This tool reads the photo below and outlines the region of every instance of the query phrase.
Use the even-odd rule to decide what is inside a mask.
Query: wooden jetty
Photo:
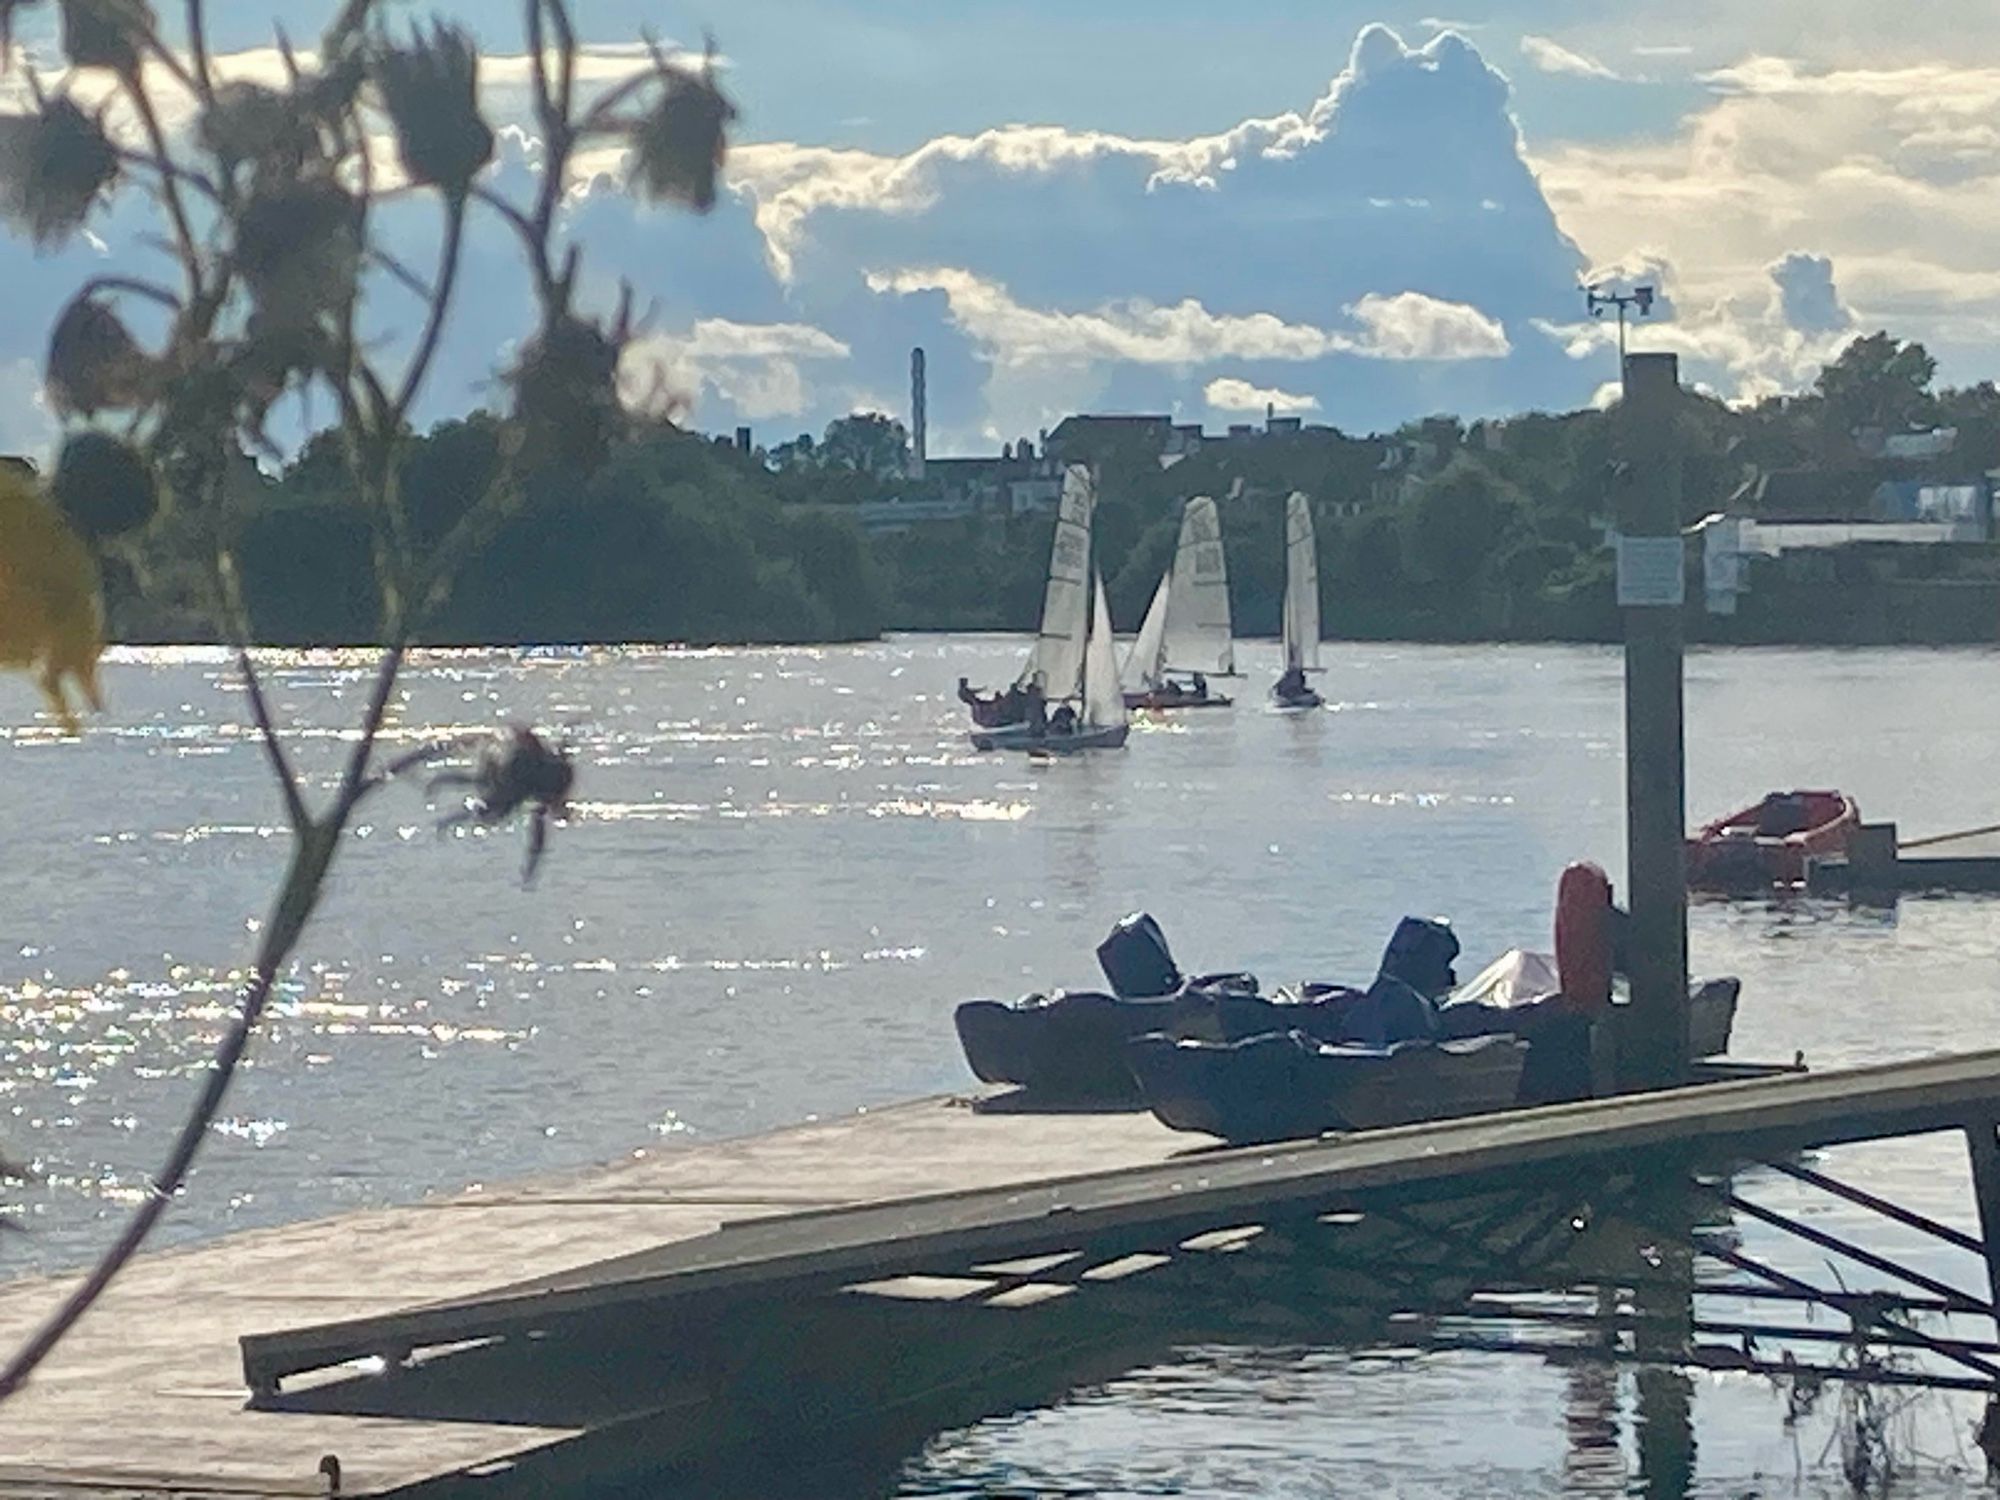
[[[1895,823],[1863,824],[1854,833],[1845,857],[1812,861],[1807,870],[1807,889],[1813,893],[1862,896],[1928,892],[2000,893],[2000,825],[1910,840],[1901,839]]]
[[[1990,1245],[2000,1244],[2000,1051],[1838,1072],[1717,1084],[1268,1147],[1207,1149],[1139,1114],[1031,1114],[962,1099],[927,1100],[734,1142],[660,1151],[603,1170],[241,1235],[140,1259],[24,1392],[0,1408],[0,1496],[326,1495],[330,1455],[344,1495],[532,1495],[681,1462],[795,1429],[891,1426],[904,1405],[1042,1363],[1057,1395],[1095,1352],[1115,1368],[1134,1325],[999,1317],[1063,1301],[1091,1309],[1096,1285],[1196,1284],[1219,1254],[1266,1230],[1311,1249],[1309,1234],[1356,1236],[1366,1222],[1494,1195],[1553,1197],[1527,1221],[1510,1207],[1467,1230],[1468,1259],[1520,1260],[1535,1235],[1571,1236],[1579,1196],[1712,1163],[1770,1160],[1802,1148],[1941,1130],[1967,1132]],[[60,1277],[0,1286],[0,1340],[18,1341],[63,1290]],[[1377,1248],[1350,1259],[1356,1296],[1389,1284],[1396,1259]],[[1828,1292],[1810,1298],[1863,1322],[1885,1316]],[[1953,1293],[1957,1310],[1991,1314],[1991,1290]],[[964,1421],[995,1397],[965,1389]]]

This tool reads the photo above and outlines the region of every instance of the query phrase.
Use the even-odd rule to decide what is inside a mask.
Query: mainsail
[[[1122,679],[1125,691],[1136,693],[1147,692],[1158,686],[1165,669],[1165,632],[1169,606],[1171,572],[1162,577],[1127,659]]]
[[[1171,575],[1171,601],[1167,613],[1162,665],[1165,671],[1225,675],[1235,672],[1232,625],[1225,558],[1216,503],[1209,497],[1196,497],[1186,503]]]
[[[1282,619],[1284,654],[1287,668],[1319,669],[1320,609],[1316,540],[1309,503],[1303,494],[1295,491],[1288,497],[1286,517],[1286,583]]]
[[[1095,579],[1093,615],[1083,667],[1083,724],[1090,728],[1109,728],[1126,725],[1128,718],[1119,679],[1110,614],[1102,580]]]
[[[1023,687],[1039,677],[1044,694],[1052,701],[1075,696],[1081,679],[1090,611],[1090,534],[1095,491],[1088,469],[1072,464],[1065,471],[1042,613],[1036,642],[1019,682]]]

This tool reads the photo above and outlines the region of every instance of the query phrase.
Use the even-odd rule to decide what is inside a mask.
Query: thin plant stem
[[[160,181],[160,198],[174,231],[179,257],[188,280],[191,302],[202,298],[203,281],[200,254],[182,198],[163,127],[142,79],[135,72],[124,79],[125,89],[144,126],[153,154],[163,166]]]
[[[460,268],[467,204],[464,195],[452,194],[447,201],[444,237],[436,286],[431,296],[428,318],[393,406],[392,431],[400,431],[436,353]]]

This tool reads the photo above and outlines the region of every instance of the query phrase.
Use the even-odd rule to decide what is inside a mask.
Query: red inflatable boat
[[[1844,854],[1861,817],[1854,801],[1839,791],[1772,792],[1756,804],[1709,823],[1687,841],[1686,878],[1691,889],[1725,892],[1739,892],[1803,883],[1810,859]]]

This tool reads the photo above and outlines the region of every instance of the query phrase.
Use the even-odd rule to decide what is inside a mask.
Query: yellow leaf
[[[0,665],[33,673],[50,708],[70,735],[81,729],[71,699],[71,685],[93,711],[103,708],[95,670],[104,645],[98,570],[89,551],[26,476],[0,468]]]

